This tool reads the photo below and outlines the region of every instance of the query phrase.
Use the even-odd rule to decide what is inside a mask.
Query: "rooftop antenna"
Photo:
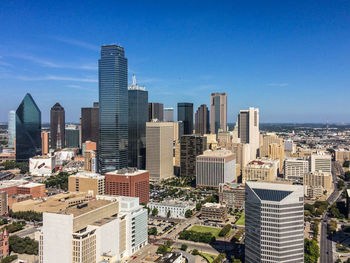
[[[132,86],[135,86],[136,84],[136,78],[135,74],[133,74],[132,79]]]

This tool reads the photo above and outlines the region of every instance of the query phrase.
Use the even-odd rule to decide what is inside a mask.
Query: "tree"
[[[12,251],[16,253],[23,254],[37,255],[38,253],[38,246],[39,248],[38,242],[33,239],[29,238],[30,237],[21,238],[15,235],[11,235],[9,239],[10,251]]]
[[[185,213],[185,217],[188,218],[192,216],[192,212],[189,208]]]
[[[153,227],[148,230],[148,235],[157,235],[157,228],[155,227]]]
[[[171,214],[171,211],[169,209],[167,213],[167,218],[170,218]]]
[[[202,206],[201,203],[198,202],[196,205],[196,210],[199,211],[200,211]]]
[[[167,247],[164,245],[160,245],[162,246],[159,246],[156,253],[158,254],[162,254],[163,255],[167,253]]]
[[[186,244],[182,244],[180,249],[184,251],[186,251],[188,247]]]
[[[192,254],[193,255],[199,255],[199,251],[197,249],[193,249]]]
[[[155,207],[152,211],[152,216],[154,216],[158,215],[158,209],[156,208]]]
[[[10,255],[12,256],[8,256],[2,259],[1,262],[2,263],[9,263],[17,259],[19,257],[16,255]]]
[[[344,181],[342,180],[338,180],[338,189],[342,189],[344,186]]]
[[[165,243],[165,247],[166,245],[169,249],[171,247],[171,243],[168,239]]]
[[[235,258],[235,256],[232,256],[231,259],[232,262],[235,263],[242,263],[240,259]]]
[[[304,259],[305,259],[305,263],[312,263],[317,262],[317,261],[320,256],[320,252],[317,241],[315,240],[310,240],[306,238],[305,240],[304,238],[304,250],[305,254]]]
[[[228,224],[224,226],[221,230],[218,235],[221,237],[223,237],[227,235],[232,228],[233,227],[229,224]]]

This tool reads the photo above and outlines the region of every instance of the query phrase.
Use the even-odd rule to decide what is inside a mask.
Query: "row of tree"
[[[20,168],[20,173],[23,174],[27,173],[29,171],[29,167],[28,162],[18,162],[11,160],[7,160],[1,164],[4,168],[4,170],[9,170],[18,168],[19,170]]]
[[[180,233],[179,239],[192,241],[196,242],[211,243],[216,241],[215,235],[214,237],[213,234],[209,232],[203,232],[205,233],[189,230],[185,230]]]
[[[42,221],[42,213],[37,212],[33,211],[23,211],[13,212],[11,209],[9,212],[9,216],[12,218],[18,219],[22,219],[28,221],[35,221],[39,222]]]
[[[52,176],[48,178],[45,182],[46,187],[49,188],[58,188],[67,191],[68,189],[68,180],[69,174],[65,172],[60,172],[58,175]]]
[[[13,235],[9,237],[10,251],[12,251],[16,253],[23,254],[38,255],[38,249],[39,247],[38,242],[33,239],[29,238],[30,237],[21,238],[15,235]]]
[[[6,228],[9,233],[12,233],[22,230],[26,224],[25,221],[17,221],[19,222],[14,222],[6,226]]]

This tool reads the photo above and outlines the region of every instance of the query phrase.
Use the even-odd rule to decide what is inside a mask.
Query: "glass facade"
[[[101,47],[101,57],[99,60],[99,146],[99,169],[102,174],[107,172],[124,168],[128,166],[128,82],[127,78],[128,76],[127,61],[122,47],[115,45],[107,45]]]
[[[16,148],[15,147],[16,125],[16,112],[14,111],[10,111],[8,115],[8,147],[12,149]]]
[[[193,103],[178,103],[178,121],[182,121],[184,125],[184,134],[193,134]]]
[[[79,145],[79,129],[73,128],[69,128],[65,129],[65,144],[67,148],[80,148]]]
[[[63,107],[58,103],[57,103],[51,108],[50,113],[50,126],[51,146],[50,144],[51,149],[61,149],[65,148],[65,111]]]
[[[32,97],[28,92],[19,106],[16,111],[16,161],[28,161],[30,158],[41,154],[41,112]]]
[[[145,169],[146,161],[146,123],[148,120],[148,92],[144,90],[138,89],[129,89],[128,93],[129,101],[129,123],[128,140],[129,138],[128,147],[128,155],[129,153],[128,163],[129,167],[136,167],[139,169]]]

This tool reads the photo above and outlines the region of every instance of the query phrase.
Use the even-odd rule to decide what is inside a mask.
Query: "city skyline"
[[[122,45],[129,55],[130,68],[128,77],[130,85],[132,73],[136,74],[141,85],[146,85],[150,95],[149,100],[163,103],[165,107],[176,107],[177,103],[183,101],[194,102],[194,109],[203,104],[210,105],[210,92],[226,92],[228,96],[228,123],[235,123],[238,110],[252,106],[262,109],[261,122],[286,122],[349,123],[349,110],[343,107],[347,100],[342,94],[348,89],[349,79],[345,71],[348,67],[349,37],[345,34],[349,24],[349,18],[345,15],[350,8],[348,2],[335,5],[315,2],[304,3],[302,9],[295,5],[270,3],[274,8],[257,3],[253,5],[225,3],[215,7],[206,2],[200,7],[195,2],[174,4],[168,3],[145,5],[138,1],[132,6],[123,3],[108,10],[102,5],[72,6],[78,16],[66,17],[64,3],[53,3],[52,9],[45,5],[31,6],[26,3],[12,2],[3,4],[3,33],[1,37],[0,70],[1,88],[6,100],[0,106],[0,122],[6,122],[8,112],[15,109],[23,96],[28,92],[32,94],[43,114],[43,122],[49,122],[49,108],[57,101],[65,105],[67,122],[78,122],[81,108],[89,105],[98,98],[97,69],[98,50],[102,44],[115,43]],[[99,30],[105,18],[109,19],[113,26]],[[62,16],[67,18],[62,29],[56,16]],[[322,107],[326,100],[334,102],[332,107]],[[47,23],[41,24],[41,19],[46,12]],[[87,30],[79,30],[85,23],[90,23]],[[155,6],[158,17],[149,12]],[[23,20],[14,19],[20,13]],[[94,10],[89,16],[85,9]],[[199,7],[201,12],[192,12]],[[98,13],[105,13],[103,19]],[[195,14],[191,19],[188,14]],[[329,34],[333,37],[325,38]]]

